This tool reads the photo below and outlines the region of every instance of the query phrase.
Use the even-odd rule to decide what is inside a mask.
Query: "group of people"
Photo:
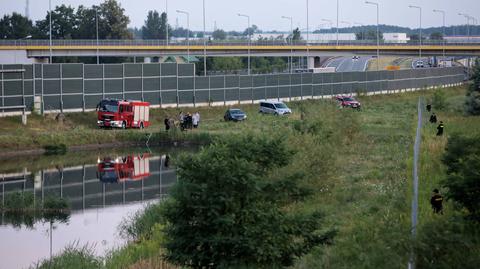
[[[200,121],[200,114],[201,113],[197,112],[192,115],[191,113],[186,113],[186,114],[181,111],[178,116],[178,120],[180,129],[183,131],[189,129],[194,129],[198,128]],[[165,118],[164,121],[165,126],[165,130],[168,131],[173,128],[175,127],[175,120],[171,118]]]
[[[443,136],[444,130],[444,125],[443,121],[440,121],[439,125],[437,127],[437,136]],[[431,124],[436,124],[438,120],[437,117],[438,116],[434,113],[432,113],[429,120]],[[426,108],[428,112],[431,112],[432,108],[432,106],[431,104],[427,104]]]
[[[444,198],[443,197],[440,193],[438,189],[434,189],[430,201],[433,211],[433,213],[438,214],[443,214],[443,202]],[[440,121],[439,125],[437,127],[437,136],[443,136],[444,130],[444,126],[443,121]],[[436,114],[432,113],[429,120],[431,124],[436,124],[438,120]],[[432,112],[432,106],[431,104],[427,104],[426,108],[428,112]]]

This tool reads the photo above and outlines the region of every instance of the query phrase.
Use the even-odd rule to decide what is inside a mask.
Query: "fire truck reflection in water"
[[[107,157],[98,160],[98,170],[97,175],[100,180],[105,183],[120,183],[126,181],[138,181],[150,176],[149,162],[150,154],[139,154],[115,158]]]

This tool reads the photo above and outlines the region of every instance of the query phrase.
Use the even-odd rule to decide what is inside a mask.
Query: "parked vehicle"
[[[284,115],[291,114],[292,112],[283,102],[271,101],[264,101],[260,102],[260,113],[270,114],[279,115]]]
[[[105,183],[120,183],[126,181],[137,181],[150,176],[149,165],[150,159],[149,161],[150,155],[148,154],[139,154],[135,155],[131,155],[113,158],[111,157],[106,157],[98,161],[97,174],[98,179]]]
[[[340,95],[342,96],[336,96],[335,98],[338,102],[341,107],[347,107],[356,109],[360,109],[361,107],[361,103],[354,98],[350,96],[346,96]]]
[[[109,99],[103,99],[97,106],[97,116],[98,114],[97,125],[100,127],[109,127],[126,129],[127,128],[138,128],[142,129],[150,126],[149,115],[149,111],[150,103],[146,102]]]
[[[233,121],[237,122],[238,121],[242,121],[246,119],[247,117],[246,113],[239,109],[228,109],[225,114],[224,116],[224,120],[227,121]]]
[[[416,64],[416,68],[424,68],[424,62],[422,61],[417,61]]]

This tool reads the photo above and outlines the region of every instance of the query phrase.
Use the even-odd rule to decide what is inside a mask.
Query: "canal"
[[[15,213],[2,210],[0,218],[0,269],[28,268],[43,259],[59,253],[67,246],[89,247],[93,249],[97,255],[104,255],[114,248],[120,247],[127,242],[120,236],[119,225],[149,203],[158,201],[165,197],[176,180],[175,171],[170,160],[182,152],[194,150],[185,148],[165,148],[145,149],[133,148],[131,149],[74,152],[61,156],[32,156],[2,160],[0,166],[0,202],[3,208],[15,195],[22,194],[31,198],[35,203],[42,204],[45,200],[60,198],[68,203],[68,212],[59,217],[46,219],[36,215]]]

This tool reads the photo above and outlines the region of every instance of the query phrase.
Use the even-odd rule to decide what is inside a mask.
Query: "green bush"
[[[80,269],[78,268],[87,269],[92,269],[103,268],[101,259],[95,256],[92,248],[85,246],[81,248],[72,245],[65,248],[60,255],[55,256],[51,259],[46,259],[31,268],[40,269]]]
[[[472,80],[473,78],[473,83],[471,84],[467,93],[465,105],[465,107],[467,114],[472,115],[480,115],[480,60],[477,60],[476,63],[474,70]]]
[[[330,242],[333,232],[319,232],[322,215],[317,212],[298,214],[285,211],[281,209],[299,200],[300,195],[303,199],[309,195],[298,186],[299,176],[275,178],[270,177],[272,171],[288,165],[294,154],[286,145],[283,138],[270,138],[260,135],[246,135],[220,140],[196,154],[183,156],[178,162],[178,182],[165,206],[164,215],[166,221],[165,236],[166,259],[178,265],[199,268],[235,268],[248,265],[253,268],[291,266],[296,259],[307,253],[316,246]]]
[[[156,204],[152,204],[148,205],[145,209],[137,212],[130,218],[125,220],[120,226],[120,232],[122,236],[128,239],[135,240],[139,240],[143,238],[149,239],[151,237],[154,226],[158,223],[162,223],[162,211],[163,205],[160,203]]]
[[[447,108],[447,100],[445,92],[442,90],[436,90],[433,95],[432,100],[432,106],[434,110],[443,110]]]
[[[470,222],[466,222],[461,219],[454,217],[447,218],[445,217],[439,217],[429,221],[421,226],[415,246],[417,268],[430,269],[448,269],[452,268],[475,269],[479,267],[480,261],[480,230],[477,224]]]
[[[468,211],[469,216],[479,221],[480,221],[480,182],[479,178],[480,172],[480,136],[467,137],[463,136],[455,135],[449,139],[445,155],[444,156],[443,161],[447,168],[447,177],[443,184],[448,190],[447,197],[455,201]]]

